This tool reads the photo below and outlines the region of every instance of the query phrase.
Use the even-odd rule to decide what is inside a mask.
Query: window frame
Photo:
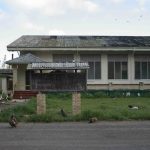
[[[128,61],[122,60],[124,61],[116,60],[111,60],[109,61],[108,59],[108,80],[128,80]],[[116,63],[119,63],[120,64],[119,69],[120,67],[120,78],[117,78],[116,75]],[[110,71],[109,67],[110,69],[109,64],[112,63],[113,63],[113,74],[112,72],[113,76],[114,77],[110,78],[109,74],[110,76],[109,71]],[[127,77],[125,78],[123,78],[123,63],[126,63],[126,73]]]
[[[145,61],[136,60],[134,63],[134,79],[137,80],[149,80],[150,78],[150,61],[149,60]],[[143,64],[146,63],[146,78],[144,77],[143,72],[143,67],[144,69]],[[139,76],[138,74],[139,78],[137,78],[136,73],[136,72],[136,68],[138,71],[139,69]],[[138,69],[136,67],[136,63],[139,63],[139,65]]]
[[[89,76],[89,68],[87,71],[87,80],[101,80],[102,74],[102,72],[101,67],[102,69],[101,64],[101,55],[99,54],[100,55],[90,54],[81,54],[80,57],[80,61],[82,62],[93,63],[93,69],[94,67],[93,71],[94,69],[93,74],[93,78],[88,78]],[[99,63],[99,72],[98,70],[99,74],[99,78],[96,77],[96,63]]]

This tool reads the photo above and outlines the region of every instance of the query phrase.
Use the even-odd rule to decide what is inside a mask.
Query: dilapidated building
[[[12,74],[12,69],[0,69],[0,91],[4,93],[7,93],[8,91],[12,91],[13,86],[12,88],[13,85],[12,84],[12,76],[13,72]]]
[[[30,35],[28,36],[23,36],[13,42],[7,46],[8,51],[17,51],[21,54],[19,57],[12,60],[7,61],[6,63],[12,66],[13,72],[13,90],[33,90],[37,89],[54,90],[60,90],[77,89],[84,90],[85,88],[90,89],[150,89],[150,36],[36,36]],[[87,84],[85,84],[85,75],[87,79]],[[73,88],[69,87],[69,85],[73,86]],[[77,74],[71,74],[75,72]],[[55,71],[55,76],[53,75]],[[58,76],[56,74],[60,75]]]

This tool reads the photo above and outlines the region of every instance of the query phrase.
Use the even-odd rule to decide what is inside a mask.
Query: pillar
[[[3,93],[7,93],[7,79],[8,78],[4,77],[2,79],[2,89]]]
[[[42,114],[46,113],[46,95],[44,94],[39,93],[38,95],[37,93],[37,114]]]
[[[108,82],[108,63],[107,54],[102,54],[101,57],[101,79],[103,82],[103,84],[107,84]]]
[[[72,109],[73,115],[76,115],[81,113],[81,96],[80,92],[76,92],[72,93]]]
[[[128,77],[130,84],[134,83],[134,73],[135,75],[134,70],[135,70],[134,65],[134,53],[132,52],[133,53],[129,53],[128,56]]]

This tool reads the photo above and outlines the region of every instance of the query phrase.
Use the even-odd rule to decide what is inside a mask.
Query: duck
[[[18,123],[16,118],[15,115],[11,115],[9,122],[9,123],[12,128],[16,128]]]

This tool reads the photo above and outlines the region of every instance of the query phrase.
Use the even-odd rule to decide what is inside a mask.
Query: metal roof
[[[89,67],[88,63],[80,63],[82,62],[73,63],[75,62],[71,63],[65,62],[67,63],[35,63],[29,64],[27,68],[30,69],[35,69],[33,70],[37,69],[50,70],[73,70],[77,69],[80,70],[84,69],[88,69]]]
[[[0,74],[12,74],[12,69],[0,69]]]
[[[20,57],[4,62],[7,64],[12,64],[10,65],[15,64],[28,64],[38,62],[38,63],[41,62],[46,62],[41,59],[42,58],[37,57],[30,53],[29,53],[21,56],[18,56]]]
[[[24,35],[7,46],[8,50],[11,50],[11,48],[100,48],[119,47],[141,47],[150,48],[150,36],[50,36],[32,35]]]

